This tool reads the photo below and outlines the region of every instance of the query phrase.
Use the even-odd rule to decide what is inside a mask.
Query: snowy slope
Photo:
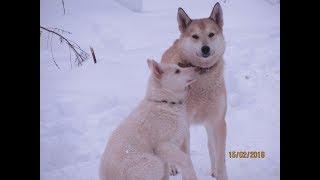
[[[146,59],[152,57],[159,61],[164,50],[179,36],[176,19],[176,11],[179,6],[183,7],[192,18],[198,18],[208,16],[215,1],[204,0],[200,1],[144,0],[142,12],[134,12],[112,0],[65,0],[66,15],[63,15],[61,1],[41,0],[41,25],[62,28],[72,32],[70,38],[76,41],[89,52],[89,46],[93,46],[98,60],[98,64],[93,64],[91,59],[81,67],[70,68],[68,48],[60,44],[58,39],[52,39],[54,57],[62,70],[58,70],[52,63],[50,45],[47,40],[48,36],[44,33],[41,38],[40,65],[41,76],[40,113],[40,137],[41,159],[40,176],[42,180],[97,180],[99,160],[109,136],[123,118],[127,116],[144,95],[147,79],[149,75]],[[279,4],[273,5],[263,0],[227,0],[226,3],[221,2],[224,11],[225,27],[225,35],[227,43],[225,73],[228,95],[228,109],[227,116],[228,134],[226,152],[243,150],[266,151],[266,159],[226,159],[229,179],[248,180],[269,180],[280,179],[280,106],[279,102],[280,82],[280,43]],[[205,129],[200,126],[192,126],[191,131],[191,155],[199,180],[214,179],[209,176],[209,156],[207,150]],[[181,179],[181,175],[170,178],[176,180]]]

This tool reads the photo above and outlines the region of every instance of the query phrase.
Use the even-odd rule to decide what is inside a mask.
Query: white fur
[[[168,180],[169,176],[168,163],[181,167],[183,180],[196,180],[196,174],[193,168],[191,159],[187,154],[179,149],[189,132],[189,125],[186,119],[186,104],[171,104],[168,102],[175,102],[184,101],[187,95],[186,87],[192,83],[196,76],[196,74],[193,68],[181,68],[174,64],[160,65],[154,61],[148,60],[148,64],[152,72],[148,85],[146,96],[139,105],[120,125],[113,133],[109,140],[102,158],[100,168],[100,180]],[[160,100],[165,100],[169,103],[161,103]],[[175,73],[178,68],[180,73]]]

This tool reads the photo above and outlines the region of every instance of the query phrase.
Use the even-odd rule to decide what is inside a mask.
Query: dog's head
[[[223,34],[223,18],[222,9],[219,3],[216,3],[212,10],[211,14],[208,18],[198,19],[191,19],[182,8],[178,8],[177,20],[178,18],[179,29],[181,33],[179,41],[180,53],[183,59],[188,61],[194,65],[199,66],[205,68],[212,66],[217,62],[223,54],[225,50],[225,44]]]
[[[190,67],[191,68],[182,68],[175,64],[162,64],[158,63],[154,60],[148,59],[148,65],[152,75],[153,79],[155,79],[157,84],[162,88],[173,92],[177,92],[186,90],[186,87],[195,82],[197,77],[197,73],[195,72],[194,68]]]

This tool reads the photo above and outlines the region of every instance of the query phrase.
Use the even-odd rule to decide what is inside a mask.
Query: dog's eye
[[[214,33],[209,33],[209,35],[208,35],[210,38],[214,36]]]
[[[179,74],[180,72],[180,70],[178,69],[176,69],[175,74]]]
[[[193,35],[191,36],[195,39],[198,39],[200,37],[197,35]]]

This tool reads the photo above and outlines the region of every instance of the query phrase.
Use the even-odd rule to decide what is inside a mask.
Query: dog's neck
[[[210,72],[214,69],[214,66],[216,66],[216,63],[213,65],[207,68],[205,68],[193,65],[194,64],[183,62],[179,62],[178,65],[179,66],[183,68],[190,67],[195,67],[195,71],[199,73],[200,75]]]
[[[214,71],[218,65],[219,64],[223,61],[219,60],[211,66],[206,68],[198,66],[195,65],[191,63],[186,60],[182,60],[180,63],[179,61],[177,65],[183,68],[190,67],[194,67],[196,72],[200,73],[198,74],[200,75],[209,73]]]
[[[182,100],[176,101],[178,102],[174,101],[170,101],[163,99],[164,100],[160,100],[149,99],[147,100],[155,103],[163,104],[176,105],[182,105],[184,102]]]
[[[151,102],[161,104],[177,105],[181,105],[185,103],[185,101],[187,94],[187,90],[182,91],[178,92],[175,92],[161,88],[161,86],[155,82],[155,80],[151,78],[149,82],[148,88],[145,99]]]
[[[184,104],[186,97],[186,92],[172,92],[164,89],[152,88],[154,89],[149,89],[149,91],[147,94],[146,99],[151,102],[162,104],[179,105],[180,105]]]

